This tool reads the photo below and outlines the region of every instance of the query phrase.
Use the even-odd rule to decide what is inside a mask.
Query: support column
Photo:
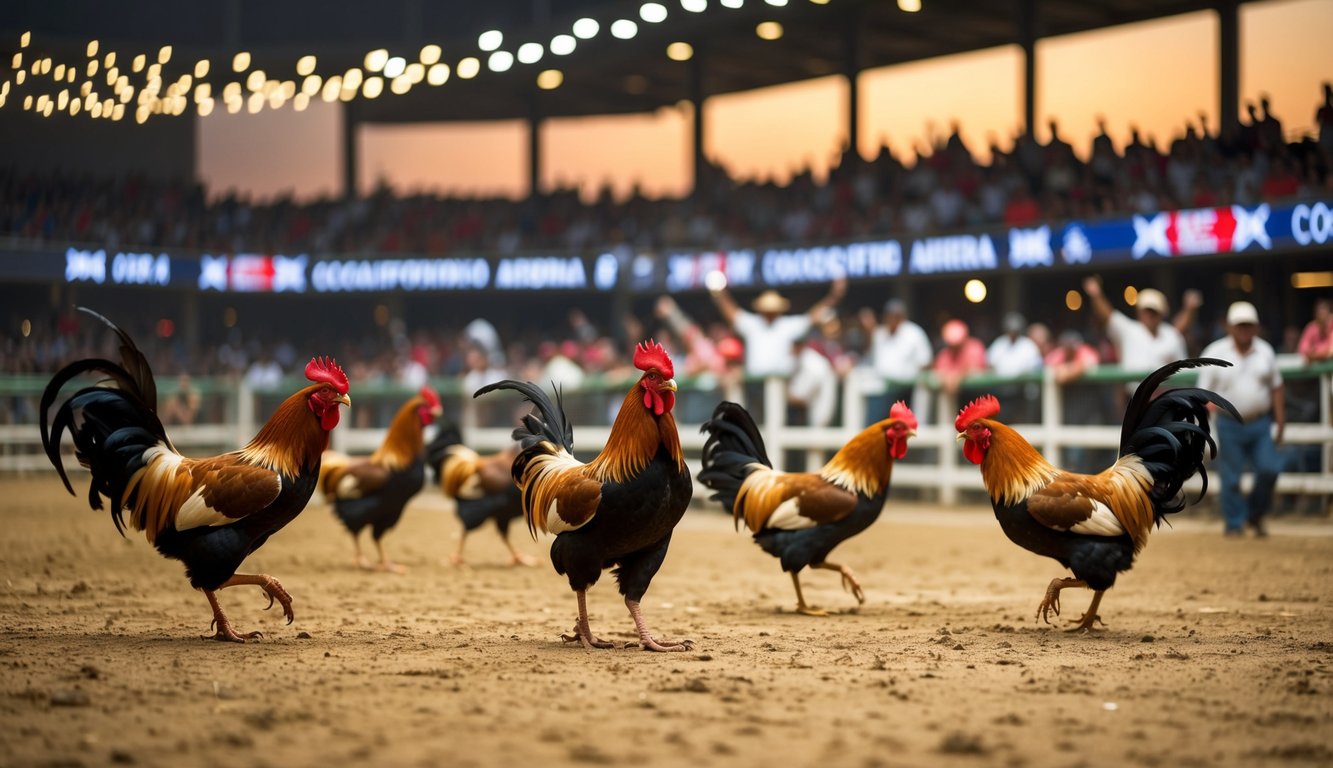
[[[1036,62],[1035,44],[1036,40],[1036,0],[1018,0],[1017,18],[1019,43],[1024,55],[1024,125],[1029,134],[1035,134]]]
[[[1219,129],[1222,136],[1235,136],[1239,123],[1239,37],[1238,0],[1224,0],[1218,3],[1217,10],[1219,17]]]
[[[848,15],[844,36],[844,50],[845,54],[844,73],[848,83],[848,103],[847,120],[848,142],[848,157],[859,157],[859,99],[860,47],[862,15],[858,5],[856,9]]]
[[[542,118],[538,95],[533,94],[530,99],[530,105],[528,123],[528,140],[529,164],[528,169],[529,195],[535,197],[540,194],[541,152],[540,139]]]
[[[700,190],[700,181],[706,178],[707,161],[704,144],[704,56],[700,46],[695,48],[694,54],[689,63],[689,98],[693,109],[692,124],[693,186],[696,195]]]
[[[359,158],[357,136],[359,125],[357,114],[358,109],[355,100],[343,103],[342,148],[343,174],[343,194],[345,199],[354,199],[358,193],[358,170]]]

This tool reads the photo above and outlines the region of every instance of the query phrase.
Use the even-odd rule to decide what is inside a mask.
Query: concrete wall
[[[11,104],[0,110],[0,168],[9,169],[89,173],[96,176],[117,175],[134,172],[161,179],[194,179],[196,170],[196,120],[195,116],[157,117],[140,126],[130,117],[117,122],[80,115],[72,117],[67,114],[45,118]]]

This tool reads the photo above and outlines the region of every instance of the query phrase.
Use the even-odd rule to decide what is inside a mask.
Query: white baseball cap
[[[1250,324],[1258,324],[1259,320],[1257,311],[1252,303],[1244,301],[1239,301],[1230,305],[1227,314],[1227,322],[1229,325]]]

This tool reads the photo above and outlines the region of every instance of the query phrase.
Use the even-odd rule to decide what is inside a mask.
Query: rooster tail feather
[[[432,440],[425,448],[426,463],[433,471],[437,480],[443,476],[443,465],[448,455],[448,449],[463,442],[461,432],[456,425],[449,424],[441,426]]]
[[[573,449],[572,428],[564,412],[561,392],[556,388],[554,403],[536,384],[514,380],[503,380],[482,387],[473,396],[477,397],[501,389],[517,391],[535,406],[533,410],[521,418],[519,427],[514,428],[512,436],[519,445],[520,450],[514,460],[511,471],[514,481],[521,486],[523,477],[529,462],[537,455],[557,453],[560,448],[572,455]],[[528,502],[525,494],[524,508],[529,509]],[[528,526],[535,533],[531,517]]]
[[[1148,494],[1153,503],[1155,524],[1161,525],[1165,515],[1180,511],[1186,504],[1181,488],[1197,473],[1206,492],[1208,480],[1204,460],[1216,456],[1216,444],[1211,436],[1208,407],[1210,403],[1238,419],[1239,414],[1231,403],[1216,393],[1200,388],[1170,389],[1153,398],[1158,388],[1177,371],[1212,365],[1228,367],[1231,363],[1213,358],[1192,358],[1171,363],[1152,373],[1139,385],[1127,407],[1120,445],[1120,456],[1136,455],[1154,480]]]
[[[350,464],[351,458],[347,455],[336,451],[326,450],[321,456],[317,482],[317,486],[329,504],[335,503],[336,495],[336,486],[342,475],[342,471]]]
[[[130,336],[109,319],[97,312],[85,307],[77,307],[79,311],[97,319],[110,328],[117,336],[120,342],[121,367],[135,383],[135,390],[147,406],[155,412],[157,407],[157,395],[155,381],[149,363]]]
[[[726,509],[734,513],[735,499],[745,479],[752,471],[756,463],[771,467],[762,438],[750,414],[742,406],[725,400],[716,407],[710,420],[702,424],[701,431],[708,435],[702,452],[702,466],[698,475],[699,481],[715,492],[710,498],[723,504]]]

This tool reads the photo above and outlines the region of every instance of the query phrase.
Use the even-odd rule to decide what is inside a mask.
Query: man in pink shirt
[[[941,333],[945,346],[936,354],[933,369],[942,389],[950,395],[956,396],[962,381],[967,376],[984,371],[987,366],[986,349],[981,341],[970,335],[968,327],[964,321],[955,318],[945,322]]]
[[[1316,301],[1314,309],[1314,319],[1305,327],[1298,344],[1298,350],[1307,364],[1326,361],[1333,357],[1333,301],[1325,297]]]

